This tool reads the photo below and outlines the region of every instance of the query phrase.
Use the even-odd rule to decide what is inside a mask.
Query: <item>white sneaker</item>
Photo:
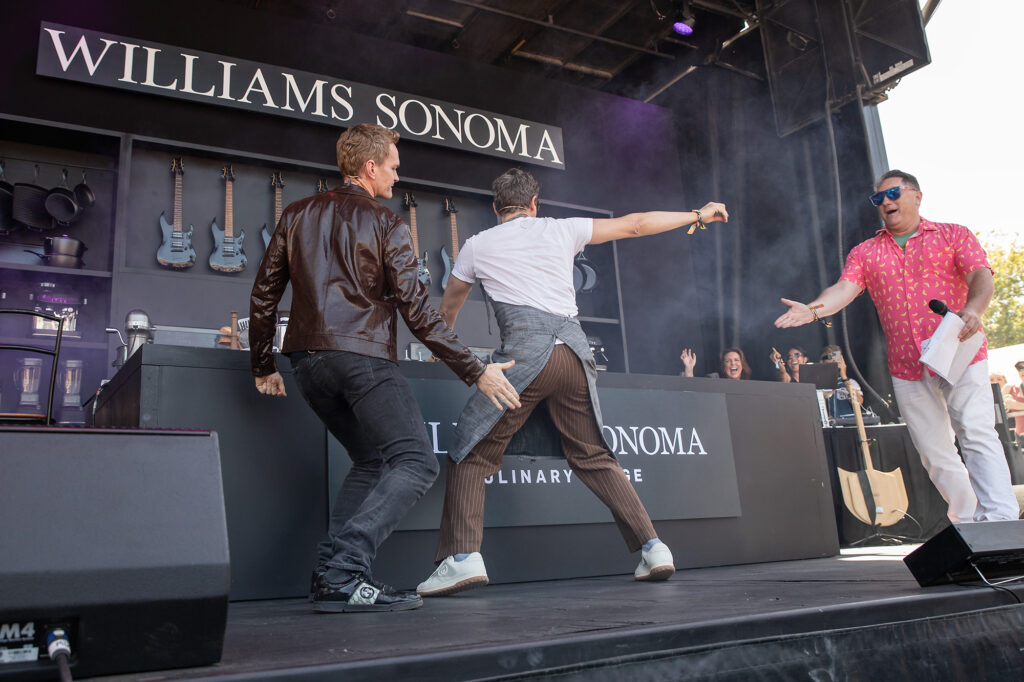
[[[660,541],[649,550],[642,550],[640,562],[634,573],[635,580],[644,581],[665,580],[672,576],[675,571],[673,556],[669,548]]]
[[[481,586],[488,585],[488,578],[482,557],[479,552],[474,552],[461,561],[456,561],[451,555],[442,561],[428,579],[418,585],[417,593],[423,597],[442,596]]]

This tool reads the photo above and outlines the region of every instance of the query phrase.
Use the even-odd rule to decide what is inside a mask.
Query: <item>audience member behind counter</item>
[[[1004,375],[994,374],[990,375],[990,381],[1000,385],[1004,407],[1008,418],[1012,420],[1010,424],[1013,428],[1018,444],[1024,449],[1024,361],[1015,362],[1015,367],[1021,380],[1019,384],[1008,383]]]
[[[798,346],[790,346],[787,351],[785,357],[780,354],[777,349],[773,347],[768,359],[774,364],[776,371],[776,380],[784,382],[800,382],[799,373],[800,365],[808,363],[808,357],[805,350]]]
[[[719,372],[707,375],[714,378],[737,379],[750,379],[752,371],[742,350],[737,347],[728,347],[720,354]],[[690,348],[684,348],[680,357],[684,365],[683,377],[694,377],[693,370],[696,363],[696,355]]]

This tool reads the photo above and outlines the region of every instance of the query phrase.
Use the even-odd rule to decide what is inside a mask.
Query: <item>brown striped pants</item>
[[[482,543],[484,515],[485,479],[500,470],[503,453],[513,435],[524,423],[537,405],[545,401],[553,423],[561,434],[561,442],[568,465],[577,476],[609,509],[630,550],[635,552],[648,540],[657,536],[643,505],[619,464],[607,447],[601,435],[593,410],[582,363],[567,345],[556,344],[547,363],[531,384],[520,393],[521,408],[507,410],[492,429],[460,463],[447,460],[446,487],[440,533],[435,561],[440,562],[450,555],[479,551]]]

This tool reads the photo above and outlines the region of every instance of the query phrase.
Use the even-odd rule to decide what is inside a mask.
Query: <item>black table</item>
[[[674,549],[677,568],[776,561],[833,555],[839,551],[814,387],[807,384],[601,373],[599,381],[606,437],[652,516],[659,536]],[[254,391],[247,352],[147,344],[130,358],[97,398],[96,425],[139,428],[204,429],[218,432],[231,559],[231,599],[238,600],[303,596],[308,588],[315,546],[326,530],[328,509],[348,465],[348,457],[300,397],[285,359],[281,365],[289,397],[271,399]],[[627,552],[610,514],[593,495],[568,479],[556,438],[540,435],[517,442],[489,487],[484,550],[492,583],[632,573],[638,559]],[[444,474],[379,550],[374,576],[390,584],[409,588],[431,572],[443,497]],[[451,443],[454,422],[471,391],[442,363],[400,362],[401,368],[422,408],[426,426],[441,464]]]

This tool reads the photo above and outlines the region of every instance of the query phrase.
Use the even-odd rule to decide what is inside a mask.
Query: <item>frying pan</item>
[[[45,209],[44,201],[48,193],[46,189],[38,185],[39,167],[37,163],[33,183],[15,183],[13,190],[13,202],[12,215],[14,220],[32,229],[39,230],[52,229],[52,219]]]
[[[73,190],[77,202],[80,209],[86,209],[92,207],[95,203],[95,196],[92,190],[86,183],[86,172],[83,168],[82,173],[82,180]]]
[[[77,216],[80,210],[76,198],[76,194],[67,185],[68,172],[65,167],[62,171],[62,180],[61,185],[50,190],[44,200],[44,206],[47,213],[56,221],[62,225],[70,224]]]

